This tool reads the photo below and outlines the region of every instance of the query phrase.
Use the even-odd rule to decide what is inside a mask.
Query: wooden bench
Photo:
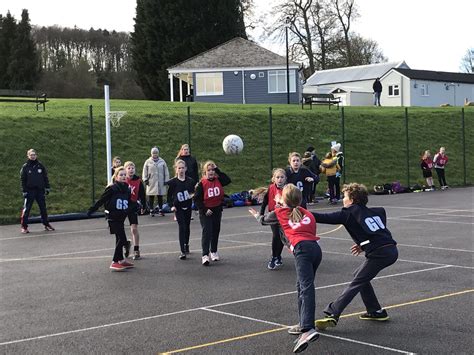
[[[309,104],[311,110],[313,104],[321,104],[328,105],[328,106],[330,110],[332,105],[336,105],[338,110],[341,102],[341,101],[340,97],[334,97],[334,95],[329,93],[319,93],[317,94],[303,94],[301,103],[302,105],[302,109],[304,109],[304,105]]]
[[[25,103],[34,102],[36,105],[36,110],[39,111],[42,105],[42,111],[45,111],[45,105],[48,101],[46,93],[40,93],[36,91],[32,90],[12,90],[0,89],[0,102],[10,102]]]

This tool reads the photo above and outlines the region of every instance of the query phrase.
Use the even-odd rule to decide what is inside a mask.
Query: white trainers
[[[294,353],[298,353],[304,351],[308,346],[310,342],[312,342],[316,341],[319,337],[319,333],[316,332],[315,329],[310,329],[310,330],[300,335],[298,339],[295,342],[296,344],[293,350]]]
[[[218,253],[217,252],[213,253],[211,251],[211,260],[214,261],[220,261],[220,257]]]
[[[209,264],[209,257],[208,255],[204,255],[203,257],[202,255],[202,265],[204,266],[208,266]]]

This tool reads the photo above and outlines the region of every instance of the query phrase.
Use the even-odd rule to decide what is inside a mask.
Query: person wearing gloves
[[[28,161],[22,166],[20,173],[22,190],[24,201],[21,217],[21,233],[25,234],[29,233],[28,224],[29,215],[34,201],[36,200],[39,206],[42,222],[46,231],[54,231],[54,229],[49,222],[47,212],[45,196],[49,194],[50,190],[50,186],[46,168],[37,158],[36,150],[30,148],[27,152]]]
[[[344,156],[342,151],[341,150],[341,145],[340,143],[336,143],[331,146],[331,152],[334,159],[336,160],[336,164],[339,165],[339,169],[337,173],[336,172],[335,189],[336,199],[339,201],[341,198],[341,193],[340,182],[344,167]]]
[[[153,147],[151,150],[151,156],[145,162],[143,168],[142,179],[146,186],[146,194],[148,197],[148,202],[150,210],[150,215],[153,217],[157,212],[161,216],[165,216],[162,209],[163,205],[163,198],[167,193],[167,188],[164,183],[170,179],[168,167],[164,159],[159,156],[160,151],[158,147]],[[158,204],[155,208],[154,206],[154,197],[157,196]]]

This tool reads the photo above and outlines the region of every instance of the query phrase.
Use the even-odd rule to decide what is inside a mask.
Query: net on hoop
[[[113,127],[119,127],[121,118],[128,112],[126,111],[110,111],[109,114],[109,119]]]

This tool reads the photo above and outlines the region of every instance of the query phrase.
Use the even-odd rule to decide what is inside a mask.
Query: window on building
[[[388,90],[388,96],[399,96],[400,94],[399,85],[389,85]]]
[[[429,96],[428,88],[428,84],[420,84],[421,94],[423,96]]]
[[[287,82],[286,77],[286,70],[268,70],[268,93],[286,93]],[[291,70],[289,73],[290,88],[289,92],[296,92],[296,88],[295,71]]]
[[[196,95],[200,96],[223,95],[223,76],[222,71],[218,73],[196,73]]]

